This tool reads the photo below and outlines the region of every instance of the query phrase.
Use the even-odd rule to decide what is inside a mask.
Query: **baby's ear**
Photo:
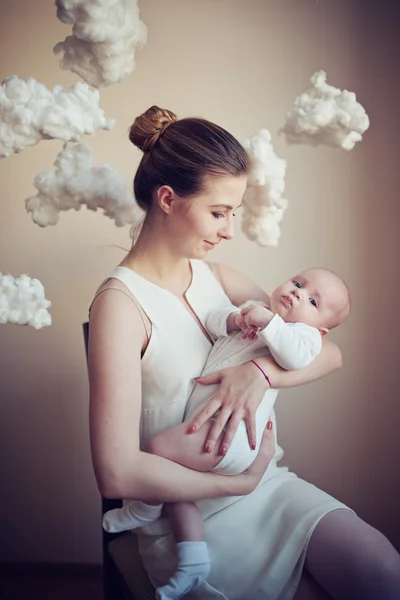
[[[329,330],[328,328],[322,327],[323,328],[319,328],[319,330],[321,334],[321,336],[323,336],[327,334],[328,334]]]

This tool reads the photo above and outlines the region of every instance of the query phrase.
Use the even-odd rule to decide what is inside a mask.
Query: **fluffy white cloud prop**
[[[95,87],[107,86],[118,82],[132,73],[135,66],[135,52],[143,47],[147,40],[147,26],[139,19],[139,9],[136,0],[56,0],[58,18],[63,22],[73,24],[72,35],[67,37],[63,42],[59,42],[54,48],[55,54],[63,54],[60,64],[63,69],[72,71],[89,84]]]
[[[25,81],[13,76],[4,80],[0,87],[0,159],[22,151],[27,147],[37,145],[41,140],[56,139],[78,141],[83,134],[94,134],[100,130],[110,130],[116,122],[105,117],[104,111],[99,108],[99,91],[89,89],[87,84],[79,82],[69,88],[64,88],[58,85],[51,91],[31,77]]]
[[[248,238],[262,246],[276,246],[281,235],[279,223],[288,204],[282,197],[285,185],[286,161],[276,156],[271,143],[271,136],[268,130],[262,129],[259,133],[243,143],[250,159],[251,166],[248,178],[248,185],[244,196],[243,209],[242,229]]]
[[[357,102],[355,93],[345,90],[341,90],[326,83],[326,74],[323,70],[314,74],[311,79],[312,87],[296,98],[291,111],[287,113],[285,126],[279,131],[284,134],[288,143],[303,143],[315,146],[321,144],[336,148],[340,147],[346,150],[351,150],[362,138],[362,134],[369,128],[369,119],[362,105]]]
[[[23,274],[16,278],[10,275],[2,275],[0,272],[0,324],[11,323],[21,325],[30,325],[36,329],[51,325],[52,320],[47,308],[51,307],[51,302],[45,298],[44,288],[41,282],[37,279],[32,279],[27,275]]]
[[[113,165],[104,163],[96,167],[92,166],[93,152],[89,147],[81,142],[77,143],[67,142],[55,162],[56,170],[52,172],[43,172],[38,174],[35,179],[34,184],[39,193],[35,196],[28,198],[25,203],[27,211],[32,214],[32,218],[35,223],[43,227],[50,225],[55,225],[58,221],[60,212],[72,209],[79,210],[83,204],[89,209],[95,211],[102,209],[105,215],[113,219],[118,227],[139,222],[142,214],[133,197],[129,195],[125,181],[122,175],[116,171]]]

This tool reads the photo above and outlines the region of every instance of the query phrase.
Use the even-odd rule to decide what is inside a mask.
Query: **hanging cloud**
[[[81,142],[77,143],[67,142],[54,163],[56,170],[52,172],[43,172],[38,174],[35,179],[34,184],[39,193],[35,196],[28,198],[25,203],[27,212],[31,213],[33,221],[42,227],[58,223],[60,211],[79,210],[83,204],[90,210],[96,211],[102,209],[105,215],[113,220],[118,227],[128,224],[135,225],[141,220],[142,214],[133,197],[129,195],[125,181],[122,175],[116,171],[113,165],[104,163],[96,167],[92,166],[93,152],[89,147]]]
[[[116,122],[104,116],[104,111],[99,108],[99,91],[89,89],[87,84],[79,82],[69,88],[64,88],[58,85],[51,91],[31,77],[25,81],[13,76],[4,80],[0,87],[0,159],[22,151],[26,148],[38,144],[41,140],[58,139],[65,141],[76,141],[86,134],[94,134],[100,130],[110,130]]]
[[[276,246],[281,235],[279,223],[288,204],[282,197],[285,185],[286,160],[276,157],[271,142],[271,135],[267,129],[261,129],[259,133],[243,143],[250,159],[251,168],[248,177],[247,189],[244,196],[243,209],[242,229],[248,238],[262,246]]]
[[[362,141],[362,134],[369,128],[369,118],[361,104],[357,102],[355,93],[345,90],[341,90],[326,83],[326,74],[323,70],[314,74],[311,79],[312,87],[296,98],[291,111],[287,113],[285,126],[279,131],[284,134],[288,143],[302,143],[314,146],[321,144],[336,148],[340,147],[346,150],[352,150],[356,143]]]
[[[72,71],[93,87],[107,86],[119,82],[133,72],[135,65],[135,53],[145,45],[147,40],[147,26],[139,19],[139,9],[136,0],[56,0],[57,16],[62,22],[72,24],[72,34],[54,47],[54,54],[62,54],[60,65],[62,69]]]
[[[11,323],[21,325],[29,325],[37,329],[51,325],[52,319],[47,309],[51,306],[51,302],[45,298],[44,288],[41,282],[37,279],[30,278],[28,275],[23,274],[16,278],[10,275],[2,275],[0,272],[0,324]]]

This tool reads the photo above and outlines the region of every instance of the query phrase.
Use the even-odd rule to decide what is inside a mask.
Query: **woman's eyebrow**
[[[226,208],[230,210],[238,210],[242,206],[241,204],[236,207],[236,208],[230,205],[226,204],[219,204],[215,205],[211,205],[212,208]]]

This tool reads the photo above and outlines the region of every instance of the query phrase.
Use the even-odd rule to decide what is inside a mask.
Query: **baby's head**
[[[277,314],[286,322],[300,322],[318,328],[323,336],[331,329],[341,324],[347,317],[350,311],[350,297],[348,288],[339,276],[327,269],[321,268],[310,268],[297,275],[274,290],[271,296],[270,309]]]

